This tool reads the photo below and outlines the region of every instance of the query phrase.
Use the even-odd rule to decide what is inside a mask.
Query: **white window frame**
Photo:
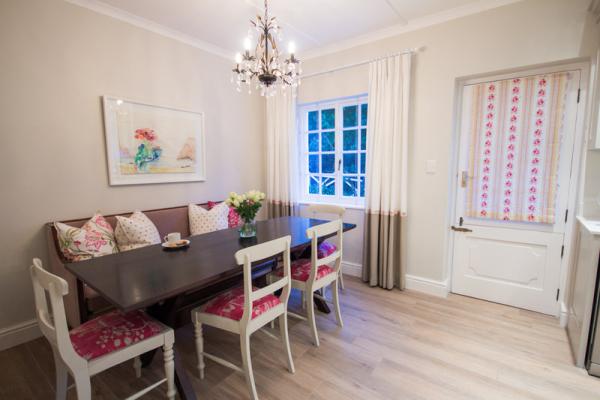
[[[358,133],[357,150],[345,152],[358,154],[357,163],[358,189],[360,194],[360,177],[367,177],[360,171],[360,154],[365,151],[361,151],[361,129],[368,127],[361,125],[361,104],[368,103],[368,97],[365,93],[358,95],[335,99],[301,104],[297,105],[297,129],[299,149],[299,185],[300,203],[307,203],[335,204],[353,208],[364,208],[365,202],[365,197],[349,197],[343,195],[343,176],[348,174],[343,174],[343,130],[356,129]],[[310,133],[319,132],[319,140],[322,131],[331,131],[321,129],[320,110],[335,108],[335,172],[331,174],[316,173],[309,173],[308,128],[308,113],[312,111],[319,111],[318,130]],[[317,175],[335,178],[335,195],[309,194],[309,179],[310,175]],[[355,127],[343,128],[343,107],[358,105],[358,125]],[[321,167],[321,155],[326,152],[321,151],[320,139],[318,152],[311,152],[310,154],[319,155],[319,164]]]

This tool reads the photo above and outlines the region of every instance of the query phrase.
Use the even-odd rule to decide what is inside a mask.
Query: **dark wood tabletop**
[[[242,273],[242,268],[236,264],[234,257],[235,252],[243,248],[288,235],[292,236],[291,245],[293,251],[309,245],[310,241],[306,236],[306,228],[327,222],[328,221],[298,217],[283,217],[257,222],[257,237],[249,239],[240,239],[237,229],[227,229],[190,237],[191,244],[188,248],[177,250],[166,250],[160,245],[155,245],[69,264],[65,267],[75,275],[78,279],[92,288],[118,308],[127,311],[143,308],[183,293],[210,285]],[[353,229],[356,225],[344,223],[344,231]]]

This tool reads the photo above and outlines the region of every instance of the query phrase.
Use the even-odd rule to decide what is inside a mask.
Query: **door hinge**
[[[581,103],[580,102],[581,89],[579,87],[577,95],[577,103]]]
[[[561,259],[563,258],[564,254],[565,246],[563,245],[561,249]]]
[[[560,289],[557,289],[556,296],[556,301],[558,301],[560,292]]]
[[[566,223],[568,218],[568,209],[566,209],[565,214],[565,218],[564,222]]]

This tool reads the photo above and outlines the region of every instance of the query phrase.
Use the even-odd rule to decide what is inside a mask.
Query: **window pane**
[[[309,155],[309,172],[312,173],[319,173],[319,155]]]
[[[365,197],[365,177],[360,177],[360,197]]]
[[[357,154],[355,153],[346,153],[348,154],[343,154],[343,172],[346,173],[357,173]]]
[[[333,109],[322,110],[321,113],[321,128],[324,129],[334,129],[335,127],[335,109],[331,108]]]
[[[308,113],[308,130],[312,131],[318,129],[318,111],[312,111]]]
[[[366,153],[361,153],[360,162],[360,173],[364,174],[366,169]]]
[[[312,194],[319,194],[319,178],[320,177],[311,175],[310,177],[309,175],[309,193]]]
[[[329,177],[323,177],[322,180],[322,194],[325,195],[335,195],[335,178]]]
[[[343,132],[343,150],[347,151],[348,150],[356,150],[358,146],[358,134],[357,130],[347,130]]]
[[[334,173],[335,171],[335,155],[333,154],[323,154],[321,159],[322,165],[322,172],[325,173]]]
[[[346,127],[353,127],[358,125],[358,106],[348,106],[343,108],[343,126]]]
[[[311,152],[317,152],[319,149],[319,134],[317,133],[310,133],[308,136],[308,151]]]
[[[334,130],[329,132],[323,132],[321,135],[321,151],[335,151],[335,134]]]
[[[361,105],[361,124],[362,126],[366,126],[367,125],[368,107],[368,103],[367,105],[366,103]]]
[[[367,140],[367,130],[365,129],[361,129],[361,150],[366,150]]]
[[[346,196],[353,197],[357,197],[358,195],[358,177],[354,176],[344,176],[343,179],[343,195]]]

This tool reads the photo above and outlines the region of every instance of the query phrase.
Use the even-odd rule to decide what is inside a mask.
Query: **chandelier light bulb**
[[[240,64],[241,63],[243,59],[241,53],[237,52],[235,56],[235,60],[236,64]]]
[[[288,53],[290,54],[294,54],[296,51],[296,46],[294,42],[289,42],[288,47]]]
[[[251,50],[252,46],[251,40],[250,37],[246,37],[244,40],[244,50],[249,51]]]

